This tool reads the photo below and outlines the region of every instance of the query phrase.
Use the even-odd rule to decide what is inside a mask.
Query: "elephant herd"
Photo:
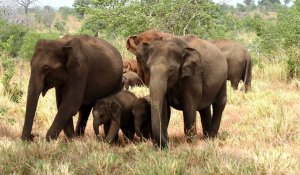
[[[21,138],[25,140],[33,140],[32,127],[40,94],[45,95],[49,89],[55,88],[56,96],[56,102],[58,111],[53,122],[46,135],[47,140],[56,139],[62,130],[68,138],[83,135],[91,110],[93,115],[93,125],[96,136],[99,137],[99,125],[104,125],[105,142],[115,143],[118,139],[119,128],[127,138],[132,140],[135,134],[141,138],[151,138],[154,143],[162,148],[168,146],[168,128],[171,112],[170,107],[183,111],[184,131],[188,142],[196,137],[196,112],[200,112],[203,134],[207,139],[216,137],[220,126],[222,114],[227,101],[226,80],[230,80],[232,88],[237,89],[241,79],[244,83],[244,91],[249,91],[251,87],[252,64],[250,55],[246,48],[237,42],[229,40],[203,40],[194,35],[176,36],[156,30],[148,30],[136,36],[129,37],[125,47],[136,56],[136,61],[123,61],[121,56],[117,49],[105,40],[87,35],[68,35],[56,40],[41,40],[37,42],[31,64],[31,74],[29,80],[25,119]],[[134,85],[145,85],[149,87],[150,92],[148,96],[137,98],[135,94],[125,89]],[[73,118],[79,111],[79,116],[75,130],[73,123]]]

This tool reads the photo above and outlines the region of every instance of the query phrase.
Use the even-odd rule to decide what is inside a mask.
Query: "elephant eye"
[[[170,76],[173,72],[175,68],[174,66],[170,66],[168,72],[169,70],[169,74]]]
[[[48,71],[52,68],[50,66],[46,65],[45,64],[42,68],[43,71]]]

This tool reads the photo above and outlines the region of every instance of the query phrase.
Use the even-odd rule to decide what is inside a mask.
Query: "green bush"
[[[16,59],[13,59],[9,57],[2,56],[1,61],[2,66],[4,70],[3,77],[2,75],[1,83],[3,84],[4,90],[4,95],[7,95],[13,102],[18,103],[22,96],[24,92],[22,91],[20,86],[18,83],[12,82],[11,81],[15,73],[15,69],[17,61]]]
[[[54,26],[54,27],[57,31],[61,32],[65,33],[63,32],[67,32],[66,23],[65,21],[59,21],[55,23]]]
[[[29,31],[24,37],[24,41],[22,46],[20,50],[20,52],[21,56],[27,60],[29,60],[32,58],[35,48],[36,42],[41,39],[46,39],[50,40],[59,38],[60,34],[58,33],[40,33],[33,31]]]
[[[295,77],[300,78],[300,49],[295,47],[291,47],[293,48],[288,49],[287,56],[288,54],[288,58],[286,62],[287,64],[288,74],[288,78],[293,78]]]
[[[1,20],[0,21],[0,48],[3,52],[8,54],[14,57],[18,56],[18,53],[20,49],[23,42],[23,38],[26,33],[25,27],[20,25],[11,24],[5,21]]]
[[[215,36],[220,37],[225,36],[227,29],[224,22],[226,18],[222,18],[220,6],[217,5],[207,0],[201,1],[179,0],[174,1],[172,0],[152,1],[147,2],[131,1],[124,3],[126,1],[116,1],[109,3],[105,1],[96,0],[81,8],[88,17],[82,27],[82,31],[87,30],[91,31],[95,34],[102,33],[112,34],[112,33],[127,37],[131,35],[136,34],[149,29],[157,29],[178,35],[189,34],[195,34],[205,38],[213,37]]]

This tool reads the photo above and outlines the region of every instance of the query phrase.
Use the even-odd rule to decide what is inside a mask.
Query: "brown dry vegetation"
[[[2,83],[0,85],[0,174],[298,174],[300,170],[300,87],[299,80],[286,81],[286,76],[285,64],[271,62],[264,56],[253,56],[259,64],[255,64],[253,72],[252,90],[246,94],[240,91],[233,91],[228,84],[228,100],[224,113],[218,139],[212,140],[203,140],[199,114],[197,114],[197,124],[198,138],[192,143],[186,143],[183,131],[183,125],[182,112],[173,109],[169,129],[170,144],[168,150],[160,151],[152,145],[151,141],[139,143],[128,143],[124,141],[118,146],[112,146],[96,140],[93,133],[91,117],[88,123],[85,136],[68,142],[62,133],[57,141],[45,142],[45,135],[53,120],[56,113],[55,95],[54,90],[50,90],[45,97],[40,98],[36,116],[33,127],[33,133],[37,136],[33,143],[25,143],[20,140],[20,136],[23,124],[26,101],[26,93],[30,71],[28,62],[20,63],[12,81],[20,84],[25,93],[19,103],[14,103],[5,95]],[[130,89],[138,96],[143,96],[149,93],[148,89],[143,86]],[[120,49],[123,55],[130,56],[124,50]],[[284,53],[278,53],[277,57],[285,57]],[[0,69],[0,79],[4,72]],[[125,43],[117,40],[112,43]],[[19,72],[24,65],[23,73]],[[124,46],[119,44],[118,49]],[[77,116],[74,117],[76,123]]]

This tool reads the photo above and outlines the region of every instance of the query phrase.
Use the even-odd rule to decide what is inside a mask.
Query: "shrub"
[[[23,42],[23,38],[26,33],[25,27],[20,25],[11,24],[5,21],[1,20],[0,21],[0,49],[12,56],[15,57],[17,56]]]
[[[7,57],[3,57],[1,58],[2,62],[1,61],[3,69],[4,67],[4,72],[1,81],[3,85],[4,89],[4,95],[7,95],[13,102],[18,103],[22,96],[24,92],[21,89],[20,85],[16,83],[12,83],[11,81],[14,75],[15,71],[16,61],[18,60]]]
[[[67,32],[66,23],[65,21],[59,21],[55,23],[54,26],[54,27],[57,31],[61,32],[65,33],[63,32]]]
[[[40,33],[32,31],[29,31],[24,37],[24,41],[22,46],[20,50],[20,52],[21,56],[27,60],[30,60],[32,58],[35,48],[36,42],[41,39],[49,39],[47,40],[55,39],[59,38],[60,34],[58,33]]]
[[[287,61],[285,62],[287,62],[288,78],[293,78],[295,77],[300,78],[300,51],[299,47],[298,49],[295,47],[293,47],[289,49],[287,53],[288,57]]]

